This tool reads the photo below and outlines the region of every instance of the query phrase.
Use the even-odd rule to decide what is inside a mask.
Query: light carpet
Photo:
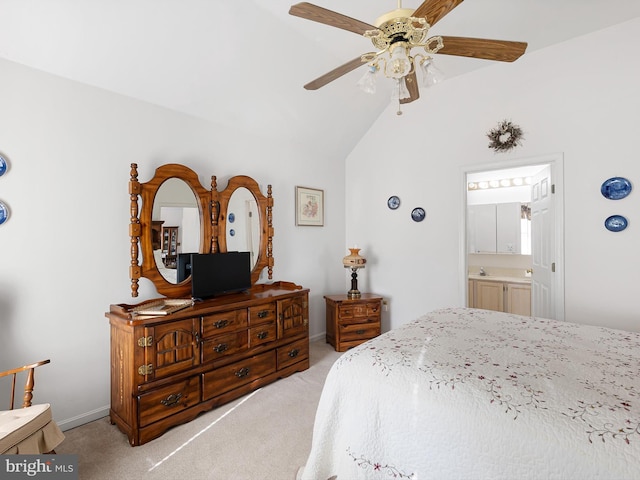
[[[310,343],[310,369],[275,382],[232,402],[205,413],[188,423],[171,429],[159,438],[141,446],[131,447],[126,436],[106,417],[64,432],[67,439],[55,450],[60,454],[79,454],[79,476],[81,480],[145,479],[180,480],[295,480],[297,471],[306,461],[311,445],[313,423],[322,388],[330,367],[341,354],[321,340]]]

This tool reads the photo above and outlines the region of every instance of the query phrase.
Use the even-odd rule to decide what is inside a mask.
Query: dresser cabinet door
[[[200,353],[199,338],[200,318],[192,318],[146,327],[145,331],[145,337],[138,342],[146,342],[145,351],[145,364],[137,367],[139,374],[144,375],[146,381],[163,378],[189,369],[199,364]]]
[[[279,338],[284,338],[306,333],[308,326],[308,309],[306,296],[299,296],[278,301],[278,309],[280,332]]]

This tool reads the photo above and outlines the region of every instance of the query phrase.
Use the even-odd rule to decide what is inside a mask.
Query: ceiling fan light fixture
[[[426,58],[420,61],[420,66],[422,74],[422,85],[426,87],[430,87],[434,85],[443,81],[445,77],[443,72],[435,66],[435,64],[432,58]]]
[[[394,79],[394,86],[391,92],[391,100],[398,101],[410,98],[410,93],[407,88],[405,78]]]
[[[402,78],[409,74],[412,70],[412,60],[409,54],[409,48],[405,42],[397,42],[390,47],[390,54],[385,66],[385,74],[387,77],[397,79]]]
[[[376,77],[377,67],[374,65],[369,65],[365,73],[357,83],[357,85],[363,92],[371,94],[375,94],[376,90]]]

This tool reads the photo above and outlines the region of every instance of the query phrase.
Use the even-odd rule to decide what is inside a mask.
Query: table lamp
[[[343,258],[343,264],[345,268],[351,268],[351,288],[347,294],[349,299],[356,299],[361,297],[361,293],[358,289],[357,282],[357,270],[365,267],[366,259],[359,255],[360,248],[349,248],[350,254]]]

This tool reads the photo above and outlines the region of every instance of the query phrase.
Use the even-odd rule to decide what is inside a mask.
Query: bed
[[[605,328],[475,309],[451,308],[434,311],[346,352],[335,363],[328,374],[317,410],[311,450],[305,466],[296,475],[300,480],[453,479],[631,479],[640,480],[640,334]]]

